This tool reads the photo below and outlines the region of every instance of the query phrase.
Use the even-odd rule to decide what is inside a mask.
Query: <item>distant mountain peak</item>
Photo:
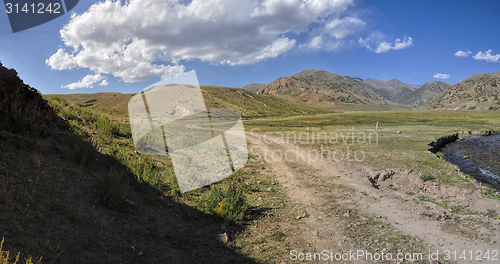
[[[411,93],[416,89],[421,86],[410,84],[404,83],[397,79],[392,79],[385,81],[383,81],[376,79],[369,78],[364,80],[363,82],[379,90],[382,95],[386,98],[392,101],[397,102],[401,102],[407,95]]]
[[[251,83],[249,84],[248,84],[242,87],[241,89],[249,90],[250,91],[255,92],[263,87],[267,85],[268,84],[262,83]]]

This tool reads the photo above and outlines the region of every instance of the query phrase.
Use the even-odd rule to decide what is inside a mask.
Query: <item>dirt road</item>
[[[411,253],[412,242],[407,242],[411,246],[379,241],[362,233],[357,237],[345,236],[344,228],[352,231],[358,229],[367,232],[366,228],[360,228],[363,224],[372,223],[371,218],[378,220],[382,226],[392,232],[411,237],[425,246],[424,263],[429,263],[429,253],[438,253],[439,257],[449,258],[452,263],[477,263],[479,259],[485,259],[486,251],[492,257],[500,259],[500,252],[499,220],[491,219],[484,215],[475,215],[450,218],[449,211],[427,201],[420,201],[406,194],[426,191],[435,195],[450,195],[451,200],[463,200],[467,202],[467,207],[473,210],[484,211],[488,209],[498,212],[500,201],[483,198],[479,190],[463,190],[434,183],[424,182],[419,178],[418,172],[394,169],[380,173],[374,172],[353,162],[336,161],[323,155],[314,156],[318,152],[297,146],[290,142],[281,142],[278,137],[267,135],[265,143],[263,134],[247,133],[250,153],[265,160],[271,169],[270,176],[274,177],[279,184],[284,187],[292,200],[302,205],[306,212],[297,212],[297,218],[306,224],[305,232],[295,235],[302,236],[311,243],[311,247],[306,249],[304,245],[297,245],[296,252],[311,253],[327,250],[333,252],[357,252],[357,250],[369,250],[374,245],[383,243],[386,252],[392,248],[403,247],[396,252]],[[348,223],[349,210],[360,211],[361,221],[354,223]],[[332,212],[332,203],[337,203],[343,208],[349,208],[346,214],[340,216]],[[373,263],[366,260],[366,255],[345,261],[353,263]],[[465,251],[465,260],[459,258]],[[298,256],[291,254],[292,260]],[[376,230],[379,226],[370,226]]]

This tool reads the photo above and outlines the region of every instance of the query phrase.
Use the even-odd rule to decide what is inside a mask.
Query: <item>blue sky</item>
[[[306,69],[318,69],[355,77],[385,80],[396,78],[406,83],[421,84],[435,80],[442,80],[454,84],[473,74],[500,71],[500,37],[498,33],[500,1],[434,1],[274,0],[199,0],[185,1],[167,0],[93,1],[82,1],[69,13],[40,26],[13,34],[5,11],[0,12],[0,62],[10,68],[15,68],[24,81],[44,93],[86,93],[108,91],[128,93],[139,91],[161,80],[186,71],[195,70],[200,84],[237,87],[254,82],[268,83],[282,76],[289,76]]]

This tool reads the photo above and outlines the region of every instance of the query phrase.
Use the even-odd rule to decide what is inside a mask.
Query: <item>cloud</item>
[[[51,65],[52,69],[61,70],[70,69],[76,67],[77,65],[75,58],[71,55],[66,53],[63,49],[58,49],[58,51],[45,61],[47,65]]]
[[[100,86],[107,86],[108,84],[107,80],[103,80],[100,84]]]
[[[72,90],[74,89],[81,88],[92,88],[95,83],[103,79],[105,77],[99,74],[94,74],[96,75],[88,75],[78,82],[77,82],[67,85],[62,86],[62,88],[68,88]],[[100,84],[102,85],[105,83],[107,86],[107,82],[106,80],[102,80],[104,81]]]
[[[335,17],[331,17],[323,22],[317,24],[317,27],[311,32],[309,41],[299,46],[302,48],[306,48],[316,50],[336,51],[343,47],[349,43],[348,36],[351,36],[362,31],[366,24],[363,20],[354,16],[348,16],[341,18]]]
[[[449,79],[450,75],[449,74],[437,73],[432,76],[437,79]]]
[[[458,50],[460,51],[457,51],[454,55],[458,57],[466,57],[470,54],[472,53],[472,52],[468,50],[466,51]]]
[[[362,20],[355,17],[345,17],[341,19],[335,18],[330,21],[325,25],[325,29],[329,34],[337,39],[342,39],[365,26],[367,24]]]
[[[472,57],[476,60],[484,60],[488,62],[496,62],[494,63],[500,62],[500,54],[492,55],[492,50],[490,49],[487,51],[483,53],[481,51]]]
[[[375,43],[374,42],[371,37],[366,39],[360,38],[358,41],[361,45],[367,48],[367,49],[376,53],[383,53],[387,52],[391,50],[397,50],[404,49],[408,47],[413,45],[413,38],[404,36],[404,39],[402,40],[398,38],[395,39],[393,44],[390,43],[385,41],[376,42],[375,44],[375,48],[372,47],[371,43]]]
[[[292,49],[297,41],[284,35],[293,32],[301,32],[304,28],[328,22],[328,33],[335,38],[343,38],[364,22],[355,18],[338,19],[345,10],[354,3],[354,0],[331,0],[327,1],[311,0],[306,1],[302,0],[193,0],[186,4],[179,0],[143,0],[115,1],[107,0],[93,5],[83,14],[73,15],[70,21],[60,32],[65,45],[72,48],[72,52],[60,49],[45,62],[56,70],[69,69],[77,67],[86,68],[100,74],[111,74],[127,82],[143,81],[155,77],[167,78],[184,72],[183,61],[198,60],[215,64],[243,65],[250,64],[276,57]]]

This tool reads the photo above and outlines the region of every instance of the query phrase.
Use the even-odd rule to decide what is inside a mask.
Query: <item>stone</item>
[[[469,202],[466,200],[462,200],[464,201],[461,201],[457,204],[460,206],[464,207],[468,207],[469,206]]]
[[[223,243],[227,243],[229,241],[229,237],[228,237],[227,233],[221,233],[223,234],[219,234],[219,238]]]
[[[31,155],[31,161],[32,165],[36,168],[39,168],[41,166],[40,161],[37,156],[33,155],[32,157]]]

